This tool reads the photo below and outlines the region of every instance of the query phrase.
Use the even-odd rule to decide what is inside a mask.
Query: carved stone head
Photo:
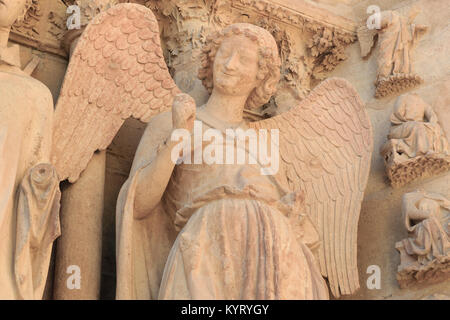
[[[424,121],[424,111],[427,104],[423,101],[419,95],[412,93],[408,93],[399,97],[394,108],[394,111],[391,117],[391,122],[394,124],[398,124],[409,121]]]
[[[0,0],[0,28],[8,28],[12,26],[17,20],[22,20],[32,3],[32,0]]]
[[[251,24],[237,23],[209,36],[202,52],[202,66],[199,71],[199,78],[210,93],[215,88],[231,95],[242,94],[248,95],[245,108],[250,109],[257,108],[268,102],[271,96],[275,93],[280,77],[280,60],[276,43],[272,35],[266,30]]]

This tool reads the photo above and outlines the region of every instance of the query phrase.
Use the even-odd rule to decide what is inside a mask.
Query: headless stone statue
[[[45,286],[53,241],[59,236],[59,187],[56,172],[49,163],[53,113],[53,102],[49,88],[20,70],[19,49],[18,45],[8,45],[8,39],[11,25],[15,22],[18,16],[23,16],[31,2],[26,0],[4,0],[0,5],[0,97],[0,168],[0,299],[41,299]]]

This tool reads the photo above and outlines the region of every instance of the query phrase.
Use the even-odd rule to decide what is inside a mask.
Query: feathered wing
[[[321,243],[318,257],[322,275],[328,278],[333,295],[338,297],[342,294],[351,294],[359,288],[357,264],[357,229],[360,210],[369,173],[372,149],[372,132],[369,118],[357,93],[351,84],[343,79],[331,78],[324,81],[313,90],[310,95],[297,106],[278,116],[250,124],[256,129],[279,129],[280,169],[276,177],[285,182],[291,191],[305,190],[305,209],[317,228]]]
[[[174,96],[181,92],[176,86],[168,71],[161,48],[159,30],[157,21],[151,10],[141,5],[125,3],[117,5],[95,17],[83,33],[71,58],[56,108],[53,138],[52,162],[56,167],[60,181],[68,178],[70,182],[75,182],[87,165],[95,151],[106,149],[125,120],[131,116],[146,122],[153,116],[170,109]]]

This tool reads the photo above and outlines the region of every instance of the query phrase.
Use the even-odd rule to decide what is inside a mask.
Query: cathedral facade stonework
[[[450,14],[446,0],[81,0],[0,0],[0,193],[0,299],[415,299],[444,299],[450,297],[450,59]],[[277,160],[275,173],[262,175],[268,158]],[[245,135],[241,146],[239,132]]]

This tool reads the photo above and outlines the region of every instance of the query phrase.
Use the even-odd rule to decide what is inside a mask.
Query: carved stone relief
[[[100,299],[100,287],[102,272],[102,254],[103,224],[106,154],[106,150],[100,150],[93,155],[89,154],[88,162],[83,168],[83,173],[75,183],[65,187],[61,200],[62,207],[61,212],[61,226],[62,234],[58,241],[55,260],[55,272],[53,288],[53,299],[72,300]],[[77,5],[80,11],[80,29],[65,30],[63,45],[71,58],[80,37],[88,24],[94,17],[118,3],[116,0],[77,0],[75,1],[67,1],[66,5]],[[77,265],[83,272],[83,284],[79,289],[75,290],[67,286],[67,269],[73,265]],[[70,120],[77,121],[76,117],[66,118],[64,110],[67,110],[67,97],[61,97],[57,107],[57,121],[67,127]],[[71,86],[70,81],[72,73],[69,68],[66,77],[68,83],[62,90],[62,96],[66,95]],[[61,128],[56,125],[54,141],[61,140]],[[58,165],[62,162],[57,161],[58,155],[54,153],[54,160],[58,167],[60,176],[63,169]],[[86,106],[85,101],[79,103],[78,107]]]
[[[356,40],[355,26],[352,21],[300,1],[295,4],[283,4],[260,0],[182,1],[178,0],[162,1],[141,1],[137,0],[132,2],[143,4],[152,10],[158,18],[168,66],[181,90],[192,95],[198,103],[205,103],[207,96],[195,74],[200,65],[201,48],[205,42],[208,35],[234,22],[244,22],[254,24],[269,30],[277,42],[281,54],[282,70],[282,79],[279,85],[279,90],[269,103],[257,110],[246,110],[246,118],[255,120],[285,111],[306,97],[310,90],[342,61],[346,58],[344,52],[344,48]]]
[[[20,34],[32,39],[37,39],[40,34],[37,28],[37,24],[42,16],[42,11],[40,6],[38,0],[31,0],[29,8],[26,13],[25,16],[14,24],[11,29],[11,32]]]
[[[25,0],[3,0],[0,6],[0,123],[0,196],[2,200],[0,204],[0,299],[42,299],[48,273],[53,242],[60,234],[59,215],[59,201],[60,197],[59,182],[55,168],[50,164],[53,118],[53,103],[51,93],[47,87],[20,69],[20,46],[8,42],[11,26],[29,5],[34,10],[36,2]]]
[[[380,13],[379,29],[368,29],[364,21],[364,25],[358,28],[358,39],[360,44],[362,57],[367,57],[375,43],[375,36],[378,35],[377,78],[375,83],[376,87],[375,98],[381,98],[393,94],[398,93],[418,85],[423,81],[421,77],[413,72],[413,49],[418,39],[428,27],[421,25],[413,24],[413,20],[418,13],[413,11],[408,18],[404,17],[395,11],[384,11]]]
[[[47,282],[44,297],[60,299],[148,299],[195,298],[322,299],[355,294],[352,298],[400,298],[448,299],[450,274],[448,175],[450,152],[445,134],[446,96],[441,82],[448,81],[445,58],[448,25],[428,19],[446,0],[433,0],[432,13],[422,11],[432,31],[423,43],[422,58],[430,51],[437,63],[416,62],[420,76],[414,72],[412,54],[421,34],[427,29],[400,15],[417,2],[423,10],[426,0],[398,1],[399,6],[383,12],[383,27],[378,30],[357,29],[355,21],[365,15],[367,1],[347,0],[4,0],[0,3],[27,3],[24,20],[13,24],[9,38],[0,27],[0,192],[7,203],[0,206],[0,298],[40,298]],[[171,158],[175,145],[170,138],[177,128],[193,133],[195,123],[218,132],[216,137],[226,137],[226,129],[279,130],[279,171],[273,175],[259,175],[262,163],[229,165],[184,163],[184,149],[175,162]],[[445,173],[425,183],[444,195],[418,191],[404,194],[402,228],[395,228],[398,192],[388,187],[378,169],[370,173],[370,188],[365,192],[370,164],[378,168],[384,160],[391,186],[400,187],[422,178]],[[391,116],[380,109],[367,111],[358,94],[376,105],[392,106],[389,101],[372,99],[373,83],[365,75],[374,71],[377,62],[376,98],[382,98],[419,85],[423,77],[431,80],[419,90],[425,100],[442,91],[432,108],[414,93],[399,97]],[[55,112],[48,90],[29,74],[49,85],[55,59],[61,64],[61,76],[69,63]],[[362,265],[379,265],[383,281],[381,290],[366,289]],[[81,30],[66,30],[66,7],[77,4],[81,11]],[[76,264],[82,271],[82,289],[74,291],[67,286],[67,267]],[[380,156],[371,157],[373,139],[370,118],[376,125],[375,143],[384,142],[388,115],[392,124]],[[57,238],[53,284],[48,281],[54,267],[47,273],[53,241]],[[117,133],[130,115],[137,125],[117,139]],[[353,44],[357,32],[363,57],[377,53],[372,61],[361,59]],[[392,268],[391,256],[398,252],[401,259],[397,274]],[[44,61],[38,69],[39,59],[34,56],[25,68],[18,62],[36,54]],[[358,92],[342,78],[327,78],[331,71],[357,85]],[[350,62],[335,68],[346,59],[346,48],[351,56]],[[54,98],[58,96],[60,79],[56,79]],[[412,287],[434,283],[423,291]],[[382,239],[375,238],[382,232],[392,232]],[[212,151],[203,141],[202,153]],[[61,202],[58,186],[63,181]],[[140,146],[129,142],[141,138]],[[358,223],[361,206],[364,219]]]
[[[398,267],[397,279],[401,288],[405,288],[413,285],[422,284],[429,284],[444,281],[450,279],[450,201],[442,195],[430,193],[423,191],[415,191],[404,195],[402,203],[402,214],[404,223],[408,233],[408,238],[402,240],[396,243],[396,248],[400,253],[401,264]]]
[[[384,158],[387,175],[393,187],[400,187],[421,177],[425,177],[435,175],[441,173],[450,169],[450,157],[447,139],[439,123],[436,115],[432,108],[416,94],[405,94],[398,98],[393,112],[390,118],[392,126],[388,135],[388,140],[381,148],[380,153]]]
[[[12,27],[10,39],[18,43],[23,44],[42,51],[56,54],[65,57],[67,56],[66,52],[61,48],[61,40],[66,29],[66,6],[62,0],[54,1],[29,0],[31,5],[25,15],[24,19],[15,23]]]
[[[172,79],[163,57],[156,20],[151,11],[141,6],[121,4],[96,17],[83,34],[72,57],[60,101],[62,109],[80,107],[91,111],[88,122],[85,114],[79,114],[77,121],[83,124],[84,131],[77,134],[65,148],[84,150],[78,155],[55,162],[63,177],[76,178],[94,150],[109,143],[125,118],[132,115],[149,123],[137,151],[130,176],[122,188],[117,204],[117,299],[177,299],[181,298],[276,299],[328,299],[328,289],[323,277],[327,278],[334,296],[353,294],[359,288],[356,242],[360,207],[368,177],[372,147],[372,134],[370,122],[362,102],[353,87],[345,80],[336,78],[324,80],[305,99],[285,113],[265,120],[248,123],[244,120],[244,108],[251,110],[265,104],[278,89],[281,62],[275,38],[266,30],[250,23],[235,23],[208,35],[199,56],[201,64],[198,76],[211,95],[204,106],[196,106],[192,97],[181,92]],[[178,165],[181,156],[190,157],[190,152],[177,153],[170,135],[178,129],[192,132],[195,118],[205,127],[223,132],[227,129],[249,128],[258,132],[271,129],[280,131],[280,170],[270,176],[259,174],[262,164],[235,164],[230,166],[182,163]],[[57,136],[65,137],[74,120],[66,116],[57,125]],[[92,135],[97,134],[102,129],[102,141],[92,140]],[[241,248],[233,254],[228,251],[229,245]],[[278,237],[276,243],[269,240],[269,234]],[[77,81],[89,74],[89,82]],[[354,203],[344,211],[344,203]],[[263,260],[258,252],[266,252]],[[265,267],[266,273],[256,272]],[[240,229],[244,224],[251,229]],[[123,22],[117,26],[116,19]]]

